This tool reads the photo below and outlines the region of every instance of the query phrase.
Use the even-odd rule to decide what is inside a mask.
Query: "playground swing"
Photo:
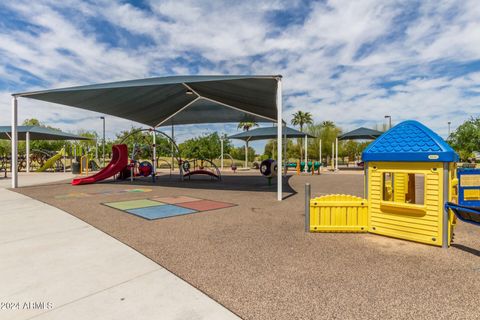
[[[228,157],[230,160],[231,161],[230,166],[231,170],[235,173],[236,173],[237,167],[237,166],[233,158],[230,154],[224,154],[224,156]],[[218,158],[221,159],[221,157]]]
[[[211,161],[207,159],[194,159],[192,160],[181,160],[181,167],[185,173],[184,172],[183,177],[188,177],[190,181],[192,175],[206,175],[210,176],[212,180],[214,179],[221,180],[221,175],[220,171],[216,165]],[[206,162],[210,167],[205,166]]]

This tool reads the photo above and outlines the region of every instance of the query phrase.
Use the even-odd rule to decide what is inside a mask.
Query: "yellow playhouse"
[[[417,121],[405,121],[390,129],[367,147],[362,155],[365,166],[365,199],[348,195],[330,195],[311,199],[309,209],[309,231],[314,232],[367,232],[440,246],[449,247],[456,217],[444,208],[445,202],[456,202],[456,163],[458,156],[450,146],[438,135]]]

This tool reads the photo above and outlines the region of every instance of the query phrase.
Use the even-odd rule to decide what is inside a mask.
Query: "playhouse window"
[[[382,197],[383,201],[387,201],[399,203],[403,203],[423,205],[424,203],[425,179],[424,175],[420,174],[393,172],[385,172],[383,175],[383,193]]]

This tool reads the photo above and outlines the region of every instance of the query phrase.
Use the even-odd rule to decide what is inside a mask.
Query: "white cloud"
[[[357,125],[372,125],[382,122],[386,114],[392,115],[394,122],[417,118],[445,136],[447,120],[456,126],[472,115],[480,114],[480,96],[473,94],[480,91],[480,72],[465,74],[454,66],[480,60],[480,13],[477,1],[425,1],[417,2],[368,0],[315,2],[303,13],[305,20],[291,24],[284,23],[285,17],[272,18],[277,9],[294,14],[302,2],[282,1],[203,2],[193,1],[149,1],[150,11],[121,1],[78,2],[71,0],[61,1],[46,0],[42,1],[19,1],[2,4],[25,21],[37,26],[40,31],[33,33],[21,29],[3,28],[0,32],[0,76],[10,84],[1,95],[0,114],[9,114],[9,92],[136,78],[158,75],[190,73],[193,65],[199,73],[210,74],[280,74],[284,76],[286,120],[297,110],[309,110],[317,121],[332,120],[348,130]],[[51,120],[52,109],[63,118],[83,119],[91,115],[86,112],[22,99],[21,117],[37,117],[44,121]],[[101,123],[92,119],[72,124],[57,123],[62,129],[73,130],[83,127],[99,130]],[[37,85],[27,85],[21,73],[8,68],[7,64],[20,68],[42,80]],[[111,118],[109,133],[131,126],[131,122]],[[180,130],[180,137],[187,137],[189,132],[199,133],[213,129],[208,126]],[[384,81],[400,81],[387,87]],[[223,130],[231,130],[232,126],[217,126]],[[171,62],[182,57],[185,61]],[[7,124],[9,116],[1,120]],[[103,22],[94,25],[91,21]],[[109,36],[116,39],[106,41]]]

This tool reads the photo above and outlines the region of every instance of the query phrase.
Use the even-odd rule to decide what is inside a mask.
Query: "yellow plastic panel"
[[[414,162],[410,163],[400,162],[371,162],[369,166],[369,186],[368,190],[369,208],[369,231],[373,233],[440,246],[442,245],[442,215],[444,202],[443,195],[443,163],[424,163]],[[407,190],[408,180],[407,174],[424,174],[424,199],[423,204],[417,204],[405,203],[403,196]],[[403,173],[405,178],[397,182],[396,189],[402,189],[402,196],[391,201],[386,201],[382,198],[383,186],[383,172],[395,173],[398,177]]]
[[[350,195],[328,195],[326,196],[318,197],[310,200],[310,231],[315,232],[368,232],[368,207],[367,200],[362,198]]]

